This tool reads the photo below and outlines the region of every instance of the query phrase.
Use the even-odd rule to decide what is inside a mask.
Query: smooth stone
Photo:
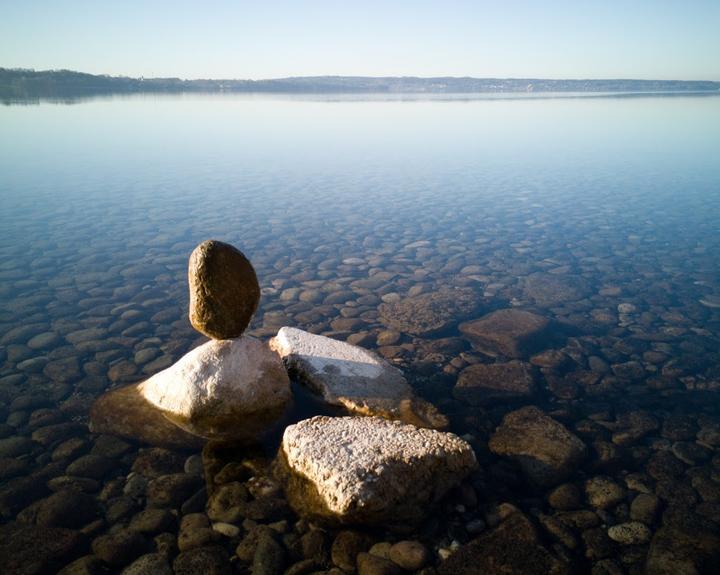
[[[345,572],[350,573],[354,572],[356,565],[356,559],[359,554],[366,551],[373,545],[373,541],[369,535],[357,531],[347,530],[343,530],[338,533],[331,546],[331,559],[333,563]]]
[[[652,532],[645,524],[635,521],[614,525],[608,528],[608,535],[612,540],[624,545],[639,545],[649,542],[652,536]]]
[[[473,405],[481,405],[499,401],[528,398],[534,395],[536,388],[534,373],[530,365],[523,362],[513,361],[507,363],[485,364],[478,363],[463,369],[453,390],[454,397]]]
[[[436,431],[375,417],[332,417],[317,416],[290,426],[285,431],[277,462],[288,500],[299,514],[333,523],[355,523],[412,522],[422,519],[434,503],[477,467],[475,455],[469,444],[453,434]]]
[[[607,509],[616,505],[622,501],[625,497],[626,492],[623,488],[609,477],[597,476],[587,480],[585,484],[585,490],[588,501],[591,506],[600,509]]]
[[[150,535],[173,530],[178,522],[174,515],[166,509],[162,509],[148,508],[136,514],[131,520],[128,527],[132,531]]]
[[[255,438],[274,424],[284,413],[291,399],[289,379],[281,360],[266,344],[256,339],[247,336],[237,339],[207,342],[188,353],[172,366],[141,383],[138,389],[145,399],[162,411],[167,418],[190,433],[208,438],[239,439]]]
[[[232,538],[239,536],[242,530],[237,526],[229,523],[218,522],[212,523],[212,529],[218,533],[222,535],[227,537]]]
[[[452,327],[462,318],[474,313],[478,308],[479,300],[475,291],[469,288],[444,288],[439,290],[405,298],[398,301],[380,304],[379,309],[381,320],[387,325],[401,332],[424,337],[445,331]]]
[[[572,474],[586,456],[588,451],[586,445],[563,425],[545,414],[538,407],[528,406],[507,414],[489,442],[489,448],[495,454],[508,457],[516,461],[529,480],[537,485],[550,486],[560,482]]]
[[[209,527],[194,527],[181,530],[178,539],[178,548],[181,552],[210,545],[216,542],[220,537],[219,533],[218,533]]]
[[[86,477],[93,479],[101,479],[112,469],[117,465],[115,461],[107,457],[90,454],[80,456],[80,457],[68,465],[65,471],[67,475],[72,476]]]
[[[231,245],[215,240],[206,240],[196,247],[189,259],[188,274],[190,294],[190,305],[189,316],[192,326],[202,333],[213,339],[226,339],[237,338],[244,332],[257,308],[260,298],[260,289],[254,268],[244,254]]]
[[[416,571],[422,568],[428,563],[430,556],[427,548],[421,543],[417,541],[400,541],[392,546],[389,551],[389,559],[407,571]]]
[[[541,344],[543,338],[550,324],[549,319],[530,312],[514,309],[503,309],[488,314],[478,319],[465,322],[459,325],[459,329],[477,350],[482,352],[514,358],[520,358],[524,357]]]
[[[270,346],[285,362],[290,371],[299,375],[311,390],[321,395],[328,404],[342,406],[350,412],[361,415],[375,415],[391,419],[396,419],[422,427],[445,428],[448,420],[432,404],[416,396],[400,370],[394,367],[374,353],[354,345],[294,328],[283,327],[270,342]]]
[[[358,575],[402,575],[403,569],[395,563],[389,560],[371,554],[366,552],[362,552],[357,555],[357,571]]]
[[[148,506],[157,507],[166,507],[179,508],[182,503],[197,491],[201,484],[201,478],[181,473],[173,473],[175,474],[162,475],[150,481],[147,486],[146,495],[148,502]]]
[[[39,334],[33,337],[27,342],[27,346],[31,349],[36,350],[51,348],[56,347],[60,341],[60,337],[55,332],[44,332],[46,333]]]

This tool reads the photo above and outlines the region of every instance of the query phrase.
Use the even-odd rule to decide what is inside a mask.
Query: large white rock
[[[478,465],[470,444],[451,433],[436,431],[378,417],[336,417],[317,416],[287,427],[278,457],[278,467],[290,504],[302,515],[335,523],[391,523],[421,520],[434,504]]]
[[[377,415],[391,419],[397,419],[423,427],[443,428],[447,426],[447,420],[432,404],[416,396],[401,371],[370,351],[351,344],[290,327],[283,327],[270,342],[270,347],[282,357],[290,371],[295,373],[310,389],[322,396],[327,403],[343,407],[352,413],[364,415]]]
[[[174,364],[140,384],[137,389],[147,401],[162,411],[167,418],[191,433],[210,438],[237,438],[252,437],[263,431],[282,415],[291,397],[289,380],[282,361],[261,341],[245,336],[234,339],[209,341],[189,352]]]

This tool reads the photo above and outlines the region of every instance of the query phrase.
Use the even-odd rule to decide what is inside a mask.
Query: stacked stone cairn
[[[416,396],[402,373],[379,356],[360,347],[286,326],[267,343],[244,334],[259,304],[260,288],[253,266],[239,250],[228,244],[208,239],[192,252],[189,263],[190,321],[195,329],[211,338],[166,369],[139,383],[106,392],[94,405],[90,417],[90,430],[132,438],[149,444],[168,447],[197,448],[209,440],[252,442],[292,420],[292,399],[289,372],[327,404],[350,414],[338,417],[318,416],[286,426],[275,466],[291,506],[303,516],[333,524],[369,524],[422,520],[431,506],[478,466],[471,445],[453,434],[441,431],[449,422],[432,404]]]

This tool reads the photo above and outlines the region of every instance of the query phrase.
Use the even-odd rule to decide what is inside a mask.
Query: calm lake
[[[147,379],[205,340],[188,323],[187,260],[195,245],[211,237],[237,246],[253,262],[263,294],[249,333],[265,340],[287,325],[357,343],[402,368],[419,395],[433,402],[450,420],[450,429],[471,443],[481,468],[427,521],[400,534],[377,527],[365,534],[374,542],[421,541],[428,551],[425,569],[437,568],[475,538],[484,537],[483,557],[492,553],[496,526],[512,504],[533,521],[540,539],[527,545],[570,573],[656,573],[715,568],[720,522],[720,96],[548,97],[311,97],[195,94],[175,96],[146,95],[61,102],[17,102],[0,106],[0,520],[11,535],[0,541],[0,560],[16,573],[53,573],[81,557],[116,572],[145,552],[166,554],[178,573],[259,572],[257,525],[268,524],[283,558],[278,574],[305,559],[308,573],[336,567],[337,530],[322,530],[317,549],[305,543],[311,530],[274,494],[279,507],[241,519],[190,549],[207,549],[218,570],[194,571],[176,558],[181,517],[206,510],[203,480],[161,508],[171,510],[165,524],[149,527],[112,562],[92,541],[124,530],[150,503],[143,489],[159,476],[196,473],[200,450],[150,450],[142,444],[87,432],[89,406],[108,388]],[[457,325],[506,307],[529,311],[549,319],[554,328],[545,343],[522,358],[538,386],[533,396],[485,403],[453,392],[468,366],[508,362],[509,358],[472,347]],[[507,413],[528,404],[540,407],[584,442],[588,456],[563,483],[565,491],[531,486],[516,461],[488,448],[488,441]],[[478,306],[471,315],[451,314],[445,327],[428,334],[393,320],[392,311],[449,287],[472,290]],[[49,496],[69,492],[85,494],[74,504],[89,509],[82,520],[68,521]],[[264,474],[278,444],[270,440],[253,454]],[[85,474],[67,469],[87,454],[98,456]],[[247,482],[249,475],[230,476],[230,481]]]

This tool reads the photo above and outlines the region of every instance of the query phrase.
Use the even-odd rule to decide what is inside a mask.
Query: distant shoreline
[[[135,78],[88,74],[65,70],[42,71],[0,68],[0,98],[58,98],[120,94],[151,93],[249,93],[321,95],[325,94],[440,95],[506,94],[510,95],[559,94],[566,97],[570,94],[631,95],[720,94],[720,82],[706,81],[653,80],[618,79],[610,80],[584,79],[483,78],[457,77],[420,78],[416,77],[378,77],[332,76],[302,77],[259,80],[184,80],[176,78]]]

